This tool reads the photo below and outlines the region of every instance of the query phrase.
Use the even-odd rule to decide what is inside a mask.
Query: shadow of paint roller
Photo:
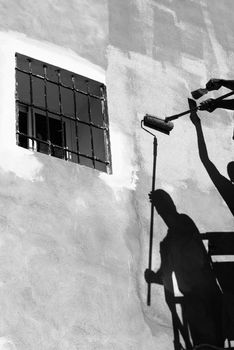
[[[200,88],[191,92],[192,97],[197,100],[198,99],[209,92],[210,91],[205,88]]]

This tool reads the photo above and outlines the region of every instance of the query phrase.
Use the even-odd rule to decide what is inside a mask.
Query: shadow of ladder
[[[224,294],[229,293],[233,294],[233,302],[234,300],[234,259],[232,261],[228,260],[231,256],[234,258],[234,232],[209,232],[201,234],[203,242],[207,240],[208,252],[212,266],[218,282]],[[168,290],[164,289],[166,301],[170,309],[172,317],[172,321],[174,337],[174,350],[193,349],[193,346],[189,330],[188,323],[184,314],[184,305],[183,307],[184,300],[183,296],[175,296],[173,281],[171,275],[170,284],[171,282],[170,289],[173,293],[172,295]],[[226,349],[234,349],[231,344],[231,341],[234,341],[234,328],[226,335],[227,345]],[[221,256],[225,258],[220,261],[214,259],[218,256]],[[181,310],[181,316],[179,316],[177,306],[180,306]],[[233,326],[234,324],[234,312],[233,314]],[[183,346],[181,341],[185,344]]]

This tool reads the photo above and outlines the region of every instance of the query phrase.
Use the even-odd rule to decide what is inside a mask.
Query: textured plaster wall
[[[203,85],[211,77],[233,78],[232,70],[234,61],[233,1],[183,0],[120,0],[98,1],[86,0],[54,1],[0,0],[1,59],[0,106],[0,262],[0,349],[7,350],[130,350],[173,349],[171,319],[165,303],[161,286],[152,287],[152,307],[146,307],[146,286],[143,279],[143,272],[147,265],[149,218],[150,207],[146,196],[151,187],[152,155],[152,138],[140,129],[140,121],[145,113],[165,116],[187,109],[187,98],[191,91]],[[42,60],[46,58],[53,64],[61,59],[61,67],[77,71],[82,67],[88,75],[96,74],[101,80],[104,74],[107,86],[113,168],[113,175],[107,175],[88,168],[18,148],[15,144],[14,66],[13,57],[15,46],[30,55]],[[198,157],[195,132],[187,116],[177,121],[170,137],[158,133],[157,187],[163,188],[172,195],[178,210],[191,216],[201,231],[227,231],[233,229],[233,219],[205,171]],[[226,164],[233,159],[232,112],[217,111],[211,116],[203,112],[202,121],[210,157],[221,172],[226,176]],[[160,218],[156,217],[153,268],[159,267],[159,241],[165,236],[166,228]]]

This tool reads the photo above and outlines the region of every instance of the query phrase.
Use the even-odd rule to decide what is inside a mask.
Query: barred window
[[[59,158],[91,167],[101,171],[111,173],[111,167],[108,117],[105,85],[101,83],[85,77],[35,59],[16,53],[16,103],[17,115],[16,130],[17,144],[22,147],[50,155]]]

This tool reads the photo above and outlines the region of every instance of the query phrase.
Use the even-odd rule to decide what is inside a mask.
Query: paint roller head
[[[171,121],[166,122],[166,121],[160,118],[146,114],[143,120],[144,126],[148,127],[166,134],[169,135],[170,131],[173,129],[174,125]]]
[[[191,94],[194,99],[198,99],[209,92],[208,91],[206,88],[199,88],[199,89],[192,91]]]

